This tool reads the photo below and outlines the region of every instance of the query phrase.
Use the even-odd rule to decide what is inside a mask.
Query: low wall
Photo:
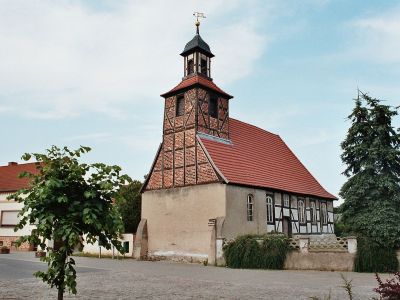
[[[285,263],[284,269],[293,270],[309,270],[332,271],[352,271],[355,254],[348,253],[342,252],[315,252],[303,253],[296,251],[292,251],[288,253]]]
[[[97,242],[93,244],[88,244],[84,243],[84,246],[82,251],[83,253],[94,254],[98,255],[100,252],[100,248],[101,250],[101,255],[113,255],[113,249],[108,250],[105,248],[101,246],[99,246]],[[129,243],[129,252],[124,254],[126,255],[124,256],[133,256],[133,247],[134,243],[135,235],[131,234],[122,234],[122,238],[120,240],[122,243],[127,242]],[[114,253],[114,255],[121,255],[115,248]]]
[[[15,243],[19,238],[19,236],[0,236],[0,247],[3,246],[7,246],[12,251],[31,251],[33,250],[33,246],[32,246],[27,242],[22,243],[20,247],[17,247]]]

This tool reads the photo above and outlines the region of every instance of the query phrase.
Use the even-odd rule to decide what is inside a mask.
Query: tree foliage
[[[113,244],[120,252],[124,251],[118,239],[123,227],[122,220],[112,201],[120,186],[131,180],[128,176],[120,174],[121,168],[117,166],[108,166],[102,163],[86,164],[78,161],[81,155],[90,151],[89,147],[81,147],[73,152],[66,147],[61,149],[53,145],[45,154],[24,154],[23,160],[28,161],[33,157],[37,162],[38,174],[22,173],[21,177],[29,178],[31,183],[29,188],[20,190],[9,197],[25,205],[20,213],[21,219],[15,230],[21,229],[27,224],[35,224],[36,228],[30,236],[23,236],[18,243],[26,242],[39,245],[42,249],[46,249],[48,253],[42,260],[47,262],[48,268],[46,272],[36,272],[35,276],[40,278],[51,286],[58,288],[58,298],[62,299],[66,289],[76,295],[76,280],[75,261],[71,256],[76,246],[81,244],[84,237],[88,243],[99,242],[109,250]],[[47,242],[51,240],[59,245],[58,249],[49,247]]]
[[[140,190],[142,185],[141,181],[135,180],[128,185],[121,187],[121,188],[116,198],[116,205],[121,215],[124,224],[124,228],[126,233],[135,233],[140,222],[141,218],[141,197]]]
[[[345,200],[342,209],[343,222],[347,224],[351,230],[368,238],[382,247],[394,248],[400,246],[400,136],[392,124],[392,119],[398,114],[397,109],[384,104],[379,100],[373,98],[359,91],[359,96],[355,102],[355,107],[348,118],[352,123],[345,139],[341,145],[343,152],[341,157],[346,166],[344,174],[349,178],[340,191],[341,197]]]

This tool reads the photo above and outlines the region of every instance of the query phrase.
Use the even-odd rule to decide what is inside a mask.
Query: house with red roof
[[[16,250],[15,242],[20,236],[29,235],[36,226],[28,225],[15,233],[14,228],[19,222],[19,218],[18,214],[24,205],[7,199],[8,196],[21,189],[29,187],[29,179],[25,178],[19,178],[19,174],[25,172],[36,173],[37,171],[35,163],[19,164],[15,162],[10,162],[5,166],[0,166],[0,246],[6,246]],[[26,243],[20,246],[18,250],[33,250],[33,246]]]
[[[148,176],[142,189],[142,220],[138,228],[136,244],[136,256],[159,256],[183,258],[191,260],[203,260],[220,255],[223,240],[237,237],[242,234],[264,234],[272,232],[280,232],[290,236],[305,236],[334,234],[333,201],[338,198],[325,190],[278,135],[230,117],[229,108],[233,97],[217,86],[211,76],[213,55],[208,44],[200,36],[197,23],[197,32],[193,39],[187,43],[182,53],[184,74],[182,81],[174,88],[160,96],[164,97],[163,137]]]

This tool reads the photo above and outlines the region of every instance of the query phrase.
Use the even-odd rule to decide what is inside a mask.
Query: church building
[[[274,232],[282,232],[289,236],[334,234],[333,202],[337,198],[325,190],[278,135],[239,120],[230,118],[229,113],[233,96],[218,87],[212,78],[212,60],[214,56],[209,46],[199,34],[199,22],[196,22],[197,33],[186,45],[182,53],[184,74],[181,82],[171,90],[161,95],[164,99],[163,137],[148,176],[142,188],[142,220],[139,226],[135,244],[142,248],[140,255],[171,257],[199,261],[220,255],[222,244],[217,242],[244,234],[264,234]]]

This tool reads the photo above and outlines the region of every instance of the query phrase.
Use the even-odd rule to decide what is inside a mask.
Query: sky
[[[234,97],[230,104],[230,116],[280,135],[308,169],[329,192],[337,195],[346,179],[342,174],[344,168],[340,158],[341,150],[340,145],[350,125],[346,118],[350,113],[359,89],[394,106],[400,105],[400,1],[330,0],[230,0],[113,1],[109,0],[73,1],[44,1],[0,0],[0,124],[2,139],[0,150],[0,166],[12,161],[20,162],[24,152],[43,152],[52,145],[76,148],[80,145],[89,146],[93,149],[83,160],[87,162],[101,162],[120,165],[125,173],[140,181],[148,172],[162,138],[163,100],[159,95],[171,89],[181,81],[183,74],[183,60],[180,54],[186,44],[195,34],[193,11],[205,12],[206,17],[200,26],[200,33],[215,55],[212,62],[212,76],[216,84]],[[400,126],[396,119],[393,125]]]

